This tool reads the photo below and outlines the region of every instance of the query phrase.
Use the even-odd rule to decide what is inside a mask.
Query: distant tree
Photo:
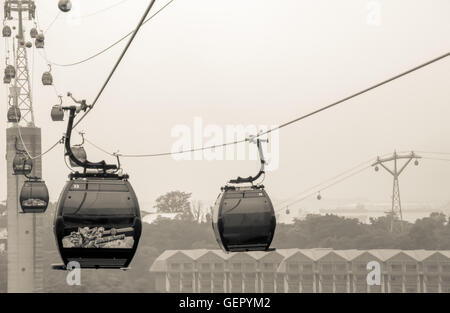
[[[189,201],[192,193],[188,193],[179,191],[171,191],[161,196],[156,199],[156,203],[154,206],[157,210],[157,212],[162,213],[183,213],[190,214],[191,208]]]

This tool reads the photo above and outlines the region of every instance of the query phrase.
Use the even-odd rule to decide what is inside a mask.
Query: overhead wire
[[[319,187],[329,182],[334,181],[343,176],[347,174],[356,170],[365,165],[371,164],[375,159],[374,157],[371,158],[363,162],[357,164],[357,165],[350,168],[328,179],[308,188],[300,192],[288,199],[281,201],[283,202],[277,203],[277,206],[281,206],[288,202],[292,201],[293,198],[296,198],[309,192],[313,190],[318,190]],[[387,155],[387,154],[384,155],[380,157],[383,157]]]
[[[101,55],[114,47],[133,34],[134,30],[129,32],[128,33],[105,48],[94,54],[88,57],[78,61],[70,63],[59,63],[49,60],[48,62],[53,65],[55,66],[64,67],[68,67],[78,65],[84,63],[93,59]],[[168,6],[175,0],[170,0],[162,7],[153,14],[147,19],[143,22],[143,24],[147,23],[162,11]]]
[[[405,76],[450,56],[450,52],[446,53],[405,71],[382,81],[371,86],[325,106],[277,126],[266,131],[261,132],[255,135],[255,139],[260,137],[281,129],[322,112],[337,106],[349,100],[357,97]],[[192,153],[192,152],[208,150],[237,144],[249,141],[247,137],[245,139],[228,142],[218,145],[213,145],[174,152],[153,153],[141,154],[126,154],[120,153],[121,157],[137,158],[140,157],[153,157],[166,156],[185,153]],[[75,125],[78,125],[81,121],[90,111],[89,109]]]
[[[357,171],[342,178],[324,187],[317,191],[313,192],[310,193],[302,197],[301,198],[291,202],[288,204],[283,206],[275,211],[277,213],[288,208],[295,204],[299,203],[316,194],[319,192],[326,190],[348,179],[357,175],[371,167],[371,165],[369,165],[362,168]]]
[[[88,14],[77,17],[72,17],[70,18],[75,20],[77,19],[81,19],[89,17],[94,16],[107,11],[123,4],[130,1],[131,0],[122,0],[112,5],[96,11]]]

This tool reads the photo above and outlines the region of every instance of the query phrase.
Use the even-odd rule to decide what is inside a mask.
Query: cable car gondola
[[[274,235],[276,226],[276,219],[274,209],[271,201],[265,190],[263,185],[253,185],[253,182],[257,180],[261,175],[265,174],[264,169],[265,162],[261,145],[261,140],[257,138],[257,144],[259,151],[261,163],[261,168],[259,173],[254,177],[243,178],[239,177],[234,180],[230,180],[228,184],[234,184],[222,187],[222,192],[217,199],[213,211],[213,218],[212,223],[217,242],[222,249],[228,252],[253,251],[268,251]],[[250,182],[251,186],[240,187],[236,185]]]
[[[28,180],[24,182],[21,190],[20,197],[20,203],[23,213],[44,213],[48,206],[49,199],[49,195],[47,187],[44,181],[39,178],[35,177],[28,177]]]
[[[64,111],[62,108],[62,96],[59,96],[60,100],[60,103],[56,105],[53,106],[51,110],[51,117],[52,121],[63,121],[64,119]]]
[[[32,28],[30,31],[30,37],[34,39],[37,38],[38,34],[38,32],[36,28]]]
[[[15,156],[13,160],[13,171],[14,175],[29,175],[31,172],[33,167],[33,163],[31,159],[24,152],[20,151],[18,151]]]
[[[71,173],[58,201],[54,222],[54,232],[59,252],[65,266],[72,261],[79,262],[81,268],[106,268],[119,269],[128,267],[135,253],[140,239],[142,226],[138,201],[127,175],[120,175],[116,174],[120,166],[106,164],[105,161],[95,163],[79,160],[73,152],[70,142],[76,106],[62,108],[70,111],[69,120],[65,140],[66,155],[78,166],[84,169],[83,173]],[[82,109],[86,110],[86,105],[82,105]]]
[[[15,78],[16,74],[16,71],[14,66],[12,65],[7,65],[4,71],[5,76],[9,76],[11,78]]]
[[[21,117],[21,113],[20,108],[16,105],[11,105],[8,110],[7,115],[8,122],[13,123],[17,123],[20,121]]]
[[[26,151],[18,148],[18,139],[16,136],[15,144],[16,154],[13,160],[13,175],[29,175],[32,171],[33,166],[33,162],[26,152]]]
[[[55,105],[52,107],[51,114],[52,121],[63,121],[64,119],[64,112],[61,105]]]
[[[71,9],[72,8],[72,4],[70,0],[59,0],[58,5],[59,9],[63,12],[69,12]]]
[[[50,71],[44,72],[41,79],[44,86],[51,86],[53,83],[53,77],[51,73],[51,68]]]
[[[37,34],[37,35],[35,39],[35,47],[39,49],[43,49],[44,47],[45,38],[43,34],[41,33]]]
[[[5,25],[4,24],[2,31],[3,38],[4,37],[11,37],[12,31],[10,27],[11,26]]]

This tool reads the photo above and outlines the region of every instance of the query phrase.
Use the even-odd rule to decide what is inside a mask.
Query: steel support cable
[[[101,55],[120,43],[121,42],[131,35],[132,35],[134,31],[131,31],[116,41],[105,48],[87,58],[71,63],[64,64],[60,63],[57,63],[50,60],[48,62],[53,65],[63,67],[68,67],[78,65],[93,59],[98,56]],[[142,23],[144,24],[151,20],[168,6],[175,0],[170,0],[170,1],[148,18]]]
[[[44,32],[45,35],[50,29],[59,17],[61,13],[61,11],[59,11],[55,17],[49,25]]]
[[[79,17],[72,17],[72,19],[81,19],[89,17],[94,16],[107,11],[125,3],[131,1],[129,0],[123,0],[116,3],[102,9],[100,9],[94,12],[90,13],[87,14]]]
[[[442,55],[401,73],[353,94],[309,113],[296,118],[279,126],[260,133],[256,134],[254,138],[257,138],[270,133],[281,129],[295,123],[341,104],[349,100],[357,97],[407,75],[450,56],[450,51]],[[155,153],[145,154],[118,154],[119,156],[132,158],[145,157],[153,157],[164,156],[208,150],[236,144],[246,142],[249,140],[247,139],[224,143],[219,145],[212,145],[205,147],[191,149],[174,152]],[[78,124],[82,120],[79,120]]]
[[[138,24],[124,49],[112,69],[106,80],[92,103],[87,110],[78,120],[74,125],[72,129],[76,128],[79,123],[88,115],[95,106],[98,100],[102,94],[109,82],[122,60],[131,45],[131,44],[142,26],[147,16],[154,4],[156,0],[151,0],[143,15],[138,23]]]
[[[78,121],[73,128],[75,128],[78,124],[89,112],[94,106],[96,102],[101,95],[115,71],[119,64],[132,42],[140,28],[143,24],[145,19],[156,0],[151,0],[151,1],[144,14],[133,33],[133,34],[124,50],[113,68],[113,69],[101,89],[94,102],[90,108]],[[31,159],[35,159],[42,156],[46,154],[52,150],[60,143],[62,139],[59,140],[53,145],[43,153],[37,156],[31,156],[25,146],[20,132],[20,127],[19,129],[19,134],[21,138],[22,143],[28,155]],[[37,17],[38,28],[39,26],[39,21]],[[44,49],[45,59],[47,59]],[[55,88],[55,93],[57,94],[56,86]],[[162,10],[162,9],[158,11],[160,12]]]
[[[327,110],[347,101],[364,94],[375,89],[407,75],[434,63],[450,56],[450,52],[447,53],[428,61],[406,71],[385,80],[353,94],[316,110],[307,114],[294,119],[279,126],[257,135],[258,137],[283,128],[288,126],[299,121],[317,114],[323,111]]]

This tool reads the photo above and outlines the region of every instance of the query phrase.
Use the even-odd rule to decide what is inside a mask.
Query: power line
[[[94,107],[102,94],[116,70],[129,48],[134,39],[144,22],[147,16],[154,4],[156,0],[151,0],[148,6],[138,24],[127,44],[116,62],[113,68],[96,97],[88,109],[74,125],[73,128],[75,128],[90,112]]]
[[[369,87],[363,90],[346,97],[309,113],[296,118],[281,125],[255,135],[255,138],[257,138],[270,133],[281,129],[295,123],[341,104],[349,100],[364,94],[368,92],[414,72],[425,67],[450,56],[450,52],[447,53],[419,65],[408,70]],[[236,144],[248,141],[248,139],[245,139],[236,141],[224,143],[220,145],[212,145],[204,147],[178,151],[180,152],[166,152],[160,153],[138,154],[117,154],[122,157],[150,157],[167,156],[176,154],[189,153],[213,149]],[[75,125],[75,127],[88,112],[88,110]]]
[[[370,159],[360,163],[357,165],[330,178],[304,190],[296,195],[277,204],[277,206],[280,206],[286,203],[291,201],[292,198],[296,198],[307,193],[312,190],[318,190],[319,187],[329,182],[334,181],[339,178],[345,175],[358,169],[362,166],[371,164],[373,162],[374,158],[370,158]],[[382,156],[381,157],[388,155],[386,154]]]
[[[96,53],[84,59],[71,63],[67,63],[65,64],[53,62],[49,60],[48,62],[53,65],[63,67],[68,67],[78,65],[93,59],[98,56],[101,55],[117,45],[128,37],[133,34],[134,30],[128,33],[110,45]],[[151,16],[143,22],[143,24],[147,23],[149,21],[157,15],[173,2],[174,0],[170,0],[170,1],[157,11]]]
[[[305,200],[318,192],[328,189],[352,177],[364,171],[369,168],[371,168],[371,164],[353,173],[342,178],[341,179],[326,186],[317,191],[308,194],[303,197],[292,202],[276,210],[276,212],[286,209],[290,206],[291,206]]]

